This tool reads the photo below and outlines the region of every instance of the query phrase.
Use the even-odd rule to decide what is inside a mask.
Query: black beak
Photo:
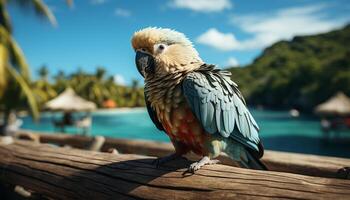
[[[140,51],[136,51],[136,55],[135,60],[137,68],[140,74],[141,74],[144,78],[146,73],[154,73],[155,71],[155,65],[154,61],[153,56],[147,53]]]

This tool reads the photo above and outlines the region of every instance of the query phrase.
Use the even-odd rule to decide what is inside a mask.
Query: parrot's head
[[[167,75],[175,72],[184,71],[190,71],[196,69],[203,63],[197,52],[188,38],[182,33],[166,28],[146,28],[139,31],[135,32],[132,38],[132,46],[136,53],[135,61],[138,70],[143,77],[156,77],[162,75]]]

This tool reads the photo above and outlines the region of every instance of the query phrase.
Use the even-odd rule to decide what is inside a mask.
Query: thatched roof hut
[[[346,96],[343,92],[338,92],[338,93],[325,102],[319,105],[315,108],[315,112],[318,114],[323,115],[338,115],[342,116],[346,115],[350,115],[350,98]]]
[[[72,88],[67,88],[67,89],[55,98],[51,100],[45,104],[45,108],[49,110],[66,111],[90,111],[96,109],[96,105],[94,102],[88,101],[82,98],[76,94]]]

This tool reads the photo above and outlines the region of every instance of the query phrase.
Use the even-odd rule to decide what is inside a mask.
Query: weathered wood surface
[[[0,144],[0,183],[18,185],[36,194],[55,199],[191,199],[224,199],[228,198],[243,199],[332,199],[340,200],[350,198],[350,180],[335,179],[315,177],[278,172],[249,170],[220,164],[207,166],[194,174],[183,174],[185,166],[189,165],[188,161],[182,160],[157,168],[151,164],[153,158],[144,156],[128,154],[113,154],[58,147],[26,141],[16,141],[11,144]]]
[[[267,150],[262,160],[268,167],[271,171],[288,172],[313,176],[339,178],[345,178],[350,179],[349,171],[348,167],[350,167],[350,159],[321,156],[293,153],[280,152]],[[111,148],[116,148],[121,153],[146,155],[159,157],[167,155],[173,152],[174,150],[173,146],[169,143],[138,140],[117,139],[113,138],[106,138],[105,142],[101,150],[106,151]],[[67,145],[78,148],[89,148],[94,140],[93,137],[59,134],[43,134],[45,133],[38,134],[26,131],[17,132],[17,136],[21,138],[26,138],[31,137],[43,143],[53,143],[62,146]],[[222,164],[237,166],[237,164],[224,155],[218,157]],[[193,160],[199,159],[194,155],[189,155],[188,157]]]

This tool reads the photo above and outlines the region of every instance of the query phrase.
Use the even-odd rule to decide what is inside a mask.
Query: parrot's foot
[[[211,160],[208,156],[204,156],[202,159],[197,162],[191,164],[187,171],[193,173],[198,170],[205,165],[210,165],[219,163],[219,160]]]
[[[187,159],[181,156],[183,155],[181,155],[174,153],[175,154],[171,154],[167,156],[155,159],[152,163],[154,165],[156,165],[156,167],[160,167],[159,166],[171,161],[179,158]]]

